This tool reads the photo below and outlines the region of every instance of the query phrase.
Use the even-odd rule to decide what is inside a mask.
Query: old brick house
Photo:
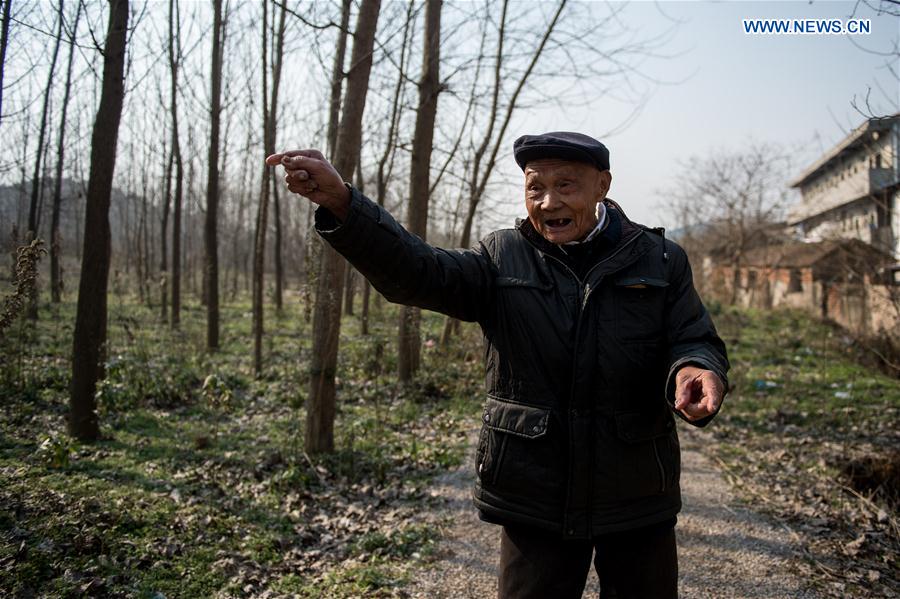
[[[789,220],[800,237],[810,241],[838,239],[856,239],[872,245],[900,261],[900,160],[900,113],[888,117],[870,118],[803,172],[791,185],[801,191],[802,200],[791,213]]]
[[[891,283],[892,256],[856,238],[808,242],[797,240],[754,247],[743,256],[740,266],[736,267],[714,261],[708,264],[709,289],[715,290],[714,295],[725,301],[732,300],[739,305],[767,309],[779,307],[799,308],[835,321],[858,333],[872,334],[900,332],[900,287]]]
[[[887,117],[869,119],[803,172],[790,186],[800,190],[802,199],[790,213],[787,226],[773,226],[736,256],[727,243],[707,253],[702,271],[705,288],[724,301],[763,308],[786,306],[801,308],[833,320],[858,333],[869,335],[885,333],[900,340],[900,113]]]

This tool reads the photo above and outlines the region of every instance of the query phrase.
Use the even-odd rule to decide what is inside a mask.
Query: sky
[[[797,163],[795,176],[865,119],[852,105],[854,98],[862,105],[869,87],[872,105],[886,114],[896,112],[900,103],[900,83],[884,68],[887,57],[875,54],[896,46],[900,32],[900,18],[876,14],[861,4],[856,16],[871,19],[870,36],[822,35],[745,35],[742,18],[848,18],[853,12],[856,2],[784,2],[634,2],[627,5],[624,20],[650,33],[676,27],[664,50],[670,57],[649,61],[641,69],[649,78],[669,83],[656,84],[640,115],[620,131],[633,107],[599,98],[584,109],[535,111],[526,119],[531,133],[554,130],[576,130],[601,138],[610,149],[613,183],[609,195],[622,205],[632,219],[648,225],[674,227],[671,216],[665,212],[666,190],[677,189],[686,158],[738,150],[749,141],[778,144],[789,150]],[[514,182],[515,164],[508,174]],[[892,63],[897,73],[897,58]]]
[[[521,134],[558,130],[575,130],[600,138],[610,148],[613,179],[610,196],[622,205],[631,219],[653,226],[675,227],[672,216],[665,209],[668,192],[678,189],[688,158],[738,151],[749,142],[779,144],[795,159],[795,177],[865,119],[852,105],[855,98],[860,105],[871,88],[873,106],[881,115],[900,111],[900,81],[886,69],[884,52],[899,45],[900,17],[876,14],[862,2],[788,1],[774,2],[636,1],[611,5],[622,9],[619,21],[607,18],[608,3],[587,3],[602,23],[596,30],[597,47],[616,46],[623,25],[641,39],[662,36],[666,42],[642,62],[634,79],[648,94],[642,104],[629,94],[606,94],[564,108],[551,102],[522,109],[513,120],[491,190],[498,208],[487,217],[481,233],[498,226],[509,226],[515,217],[523,217],[522,176],[512,157],[512,141]],[[856,10],[858,17],[872,19],[870,36],[818,35],[748,35],[743,32],[742,18],[787,19],[791,18],[846,19]],[[309,93],[305,72],[319,72],[300,60],[291,60],[283,98],[288,109],[303,115],[321,108],[326,89],[320,87],[318,96]],[[163,34],[165,9],[158,0],[147,0],[156,10],[156,31],[149,19],[142,26],[151,43]],[[294,122],[278,134],[287,146],[314,144]],[[538,13],[538,0],[522,0],[513,4],[514,10]],[[209,52],[202,44],[194,50],[201,65]],[[127,172],[127,152],[121,156],[116,170]],[[133,136],[126,131],[119,138],[124,148]],[[294,56],[307,38],[296,36]],[[129,102],[143,103],[147,98],[130,95]],[[231,69],[246,68],[235,56]],[[895,73],[900,73],[896,52],[892,59]],[[43,75],[34,80],[36,91],[43,85]],[[138,121],[135,130],[143,136],[144,123]],[[142,84],[155,95],[148,79]],[[324,59],[324,70],[330,69],[330,59]],[[89,140],[87,124],[81,136]],[[578,0],[578,9],[584,8],[586,0]],[[198,38],[196,30],[187,38]]]

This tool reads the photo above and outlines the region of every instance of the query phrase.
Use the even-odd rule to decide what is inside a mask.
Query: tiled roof
[[[798,177],[790,183],[790,187],[799,187],[834,159],[841,155],[844,151],[855,147],[864,137],[868,133],[876,131],[883,131],[889,128],[900,119],[900,113],[885,117],[872,118],[866,121],[810,166]]]
[[[744,254],[742,261],[746,266],[768,267],[797,268],[809,267],[815,265],[839,252],[846,256],[870,260],[876,263],[888,263],[892,261],[891,257],[872,246],[856,239],[845,239],[843,240],[830,240],[818,242],[809,242],[795,241],[782,244],[757,247]]]

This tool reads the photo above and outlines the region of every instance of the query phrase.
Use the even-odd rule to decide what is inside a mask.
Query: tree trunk
[[[171,327],[176,330],[180,325],[181,287],[182,253],[181,249],[182,235],[183,182],[183,164],[178,139],[177,124],[173,124],[173,147],[175,178],[175,183],[172,230],[171,285]],[[176,120],[173,113],[173,122]]]
[[[307,411],[305,449],[310,453],[334,451],[335,379],[340,330],[340,315],[343,278],[345,262],[341,256],[328,245],[323,249],[321,273],[319,277],[313,324],[313,347],[310,371],[310,389]],[[335,155],[335,167],[339,173],[351,174],[357,165],[361,144],[363,116],[371,68],[375,34],[380,7],[380,0],[361,0],[351,57],[351,67],[347,77],[347,87]]]
[[[335,155],[337,141],[341,103],[341,98],[344,75],[343,71],[346,53],[347,37],[352,0],[342,0],[341,22],[333,64],[329,108],[329,117],[327,133],[327,139],[329,155]]]
[[[341,20],[333,63],[330,89],[329,112],[329,118],[326,136],[327,140],[327,154],[333,158],[336,154],[336,149],[340,115],[343,81],[345,77],[344,68],[350,16],[352,5],[352,0],[342,0]],[[322,254],[323,246],[315,234],[308,234],[306,241],[306,284],[304,314],[305,321],[309,322],[314,309],[313,305],[316,300],[312,290],[319,288],[319,274],[325,259]],[[310,205],[308,213],[309,221],[312,216],[314,207]],[[311,227],[307,227],[308,232],[312,231]]]
[[[231,297],[232,301],[236,300],[239,289],[239,281],[240,275],[243,270],[243,260],[247,253],[247,250],[241,251],[244,231],[243,225],[247,210],[249,190],[252,186],[252,181],[248,183],[248,179],[252,179],[248,170],[250,161],[245,160],[242,165],[241,188],[238,197],[237,217],[235,221],[232,242],[232,263],[233,273]],[[248,139],[250,136],[250,132],[248,127]],[[249,143],[247,147],[251,147]]]
[[[275,33],[275,46],[272,58],[272,90],[269,117],[269,147],[265,155],[269,155],[275,152],[278,124],[278,105],[283,59],[285,30],[287,9],[286,4],[282,2],[278,27]],[[276,311],[280,314],[283,309],[283,295],[284,279],[280,196],[277,190],[273,185],[273,206],[275,230],[274,264],[275,268],[275,301]]]
[[[184,191],[184,209],[186,213],[182,219],[182,231],[193,232],[196,228],[193,216],[199,203],[194,192],[195,188],[196,160],[187,160],[186,179],[183,187]],[[182,266],[185,276],[183,277],[187,282],[189,294],[198,296],[196,253],[193,247],[197,239],[197,235],[190,234],[181,236],[184,244]],[[188,125],[188,151],[187,156],[195,156],[199,153],[194,150],[195,146],[193,138],[193,128]]]
[[[305,268],[305,280],[303,290],[303,311],[305,323],[310,323],[312,318],[313,305],[314,297],[312,291],[316,285],[318,274],[318,264],[320,257],[320,250],[321,242],[315,239],[316,235],[312,231],[312,223],[314,211],[314,207],[312,203],[308,203],[307,207],[306,222],[307,239],[306,240],[306,251],[304,252]]]
[[[180,324],[181,290],[181,275],[182,257],[181,253],[182,229],[183,185],[184,174],[183,163],[180,145],[177,107],[178,73],[181,57],[180,34],[180,15],[175,14],[177,3],[173,0],[169,1],[169,28],[168,45],[171,81],[171,89],[170,106],[172,118],[172,152],[175,175],[175,184],[173,214],[171,295],[171,328],[178,328]]]
[[[40,222],[40,211],[39,195],[41,194],[43,185],[42,166],[46,149],[45,142],[49,108],[53,85],[55,78],[55,71],[63,29],[64,15],[64,0],[59,0],[57,15],[57,28],[43,100],[39,125],[39,129],[32,181],[28,221],[28,229],[26,235],[26,243],[38,237]],[[37,286],[35,285],[31,291],[26,312],[29,319],[37,319],[38,315],[37,304]]]
[[[269,167],[263,166],[254,242],[253,265],[253,322],[254,344],[254,371],[256,376],[260,376],[262,369],[262,338],[264,327],[264,284],[265,250],[270,172]],[[268,155],[269,150],[274,145],[270,143],[270,118],[268,102],[268,0],[263,0],[262,7],[262,107],[264,146],[264,154]]]
[[[398,68],[398,74],[393,96],[390,114],[390,122],[384,151],[379,159],[375,182],[376,190],[376,202],[383,207],[389,181],[391,178],[397,146],[398,125],[403,108],[401,100],[403,90],[407,79],[406,70],[406,61],[408,54],[410,28],[414,19],[413,12],[415,4],[412,0],[408,3],[401,48],[401,53]],[[368,280],[364,280],[363,299],[361,329],[363,335],[369,334],[369,322],[370,310],[372,302],[371,285]],[[374,300],[376,309],[380,310],[381,296],[376,293]]]
[[[67,111],[70,95],[76,35],[81,13],[81,1],[76,5],[76,12],[69,40],[70,44],[64,88],[64,92],[58,138],[56,171],[55,175],[51,223],[51,246],[50,250],[51,282],[51,299],[53,303],[61,302],[62,280],[60,261],[60,221],[62,176],[64,160],[65,140],[65,131],[67,120]]]
[[[40,212],[38,208],[38,197],[41,187],[41,164],[44,158],[44,140],[47,135],[47,114],[50,109],[50,98],[56,74],[56,60],[59,55],[59,43],[62,38],[63,20],[63,0],[60,0],[57,12],[57,19],[56,38],[53,43],[53,50],[50,60],[50,70],[47,76],[47,84],[44,90],[44,101],[41,110],[41,119],[38,125],[38,137],[37,150],[34,161],[34,173],[31,178],[31,202],[28,209],[28,230],[26,234],[26,242],[30,241],[38,236],[38,228],[40,224]]]
[[[162,322],[168,321],[168,282],[169,278],[168,267],[168,224],[172,200],[171,193],[171,182],[174,159],[174,155],[170,147],[167,156],[164,179],[166,188],[164,196],[164,202],[161,220],[161,236],[160,281],[159,280],[161,299],[161,316]]]
[[[82,441],[95,441],[100,433],[95,408],[95,389],[97,380],[102,376],[104,348],[107,330],[107,292],[111,235],[109,221],[109,209],[116,155],[117,140],[124,95],[124,73],[129,7],[127,0],[110,0],[110,12],[104,54],[104,65],[101,97],[92,135],[90,171],[86,207],[84,245],[73,345],[69,424],[70,434]]]
[[[280,198],[277,186],[273,186],[272,190],[273,198],[273,205],[275,232],[274,255],[275,278],[274,301],[277,313],[280,315],[283,310],[283,299],[284,275],[282,245],[282,233],[281,210]]]
[[[222,0],[213,0],[214,13],[211,78],[210,141],[208,157],[207,202],[205,222],[205,290],[207,313],[207,350],[216,351],[219,346],[219,273],[217,226],[218,218],[219,192],[219,164],[218,160],[219,146],[221,107],[222,64],[223,56],[222,39],[223,35]]]
[[[9,36],[9,28],[11,13],[11,6],[12,0],[5,0],[3,3],[2,24],[0,24],[0,121],[2,121],[2,106],[5,59]]]
[[[408,230],[426,240],[430,183],[430,164],[438,97],[441,87],[439,76],[439,63],[441,0],[427,0],[426,4],[423,61],[423,70],[419,85],[419,100],[411,156],[408,214]],[[420,333],[421,309],[411,306],[403,306],[400,315],[398,347],[398,376],[400,381],[409,381],[419,369],[421,344]]]
[[[139,297],[140,303],[150,305],[152,300],[146,287],[148,275],[146,253],[148,248],[147,241],[148,232],[147,225],[148,185],[146,176],[143,180],[139,220],[137,238],[137,272]],[[149,163],[149,153],[146,154],[147,158],[146,163]]]
[[[371,285],[366,278],[363,281],[362,304],[360,320],[361,322],[361,335],[369,335],[369,321],[371,292]]]
[[[350,316],[354,315],[353,307],[354,301],[354,269],[348,265],[345,271],[344,290],[344,314]]]

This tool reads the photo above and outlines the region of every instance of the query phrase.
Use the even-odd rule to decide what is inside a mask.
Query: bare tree
[[[555,30],[567,0],[560,0],[558,6],[535,48],[527,66],[520,76],[510,97],[506,99],[500,97],[505,76],[503,67],[504,61],[504,42],[509,0],[504,0],[501,13],[495,61],[494,80],[489,120],[482,140],[472,159],[468,193],[469,202],[460,242],[461,247],[468,247],[471,242],[471,235],[474,218],[496,164],[498,154],[514,112],[519,106],[519,99]]]
[[[149,281],[150,265],[149,255],[150,251],[148,221],[149,192],[151,181],[148,176],[141,176],[140,208],[135,243],[137,257],[136,270],[139,301],[146,304],[152,308],[152,297],[147,286]],[[145,146],[142,156],[140,169],[140,173],[149,173],[152,154]],[[145,123],[148,115],[144,114]]]
[[[896,92],[897,87],[900,83],[900,39],[896,35],[889,41],[890,47],[876,48],[868,47],[861,42],[853,38],[857,36],[847,36],[849,42],[865,53],[885,58],[881,68],[887,72],[887,77],[892,85],[885,86],[877,80],[873,83],[881,97],[876,99],[872,97],[872,87],[868,86],[865,95],[859,99],[855,93],[850,104],[855,111],[866,118],[881,118],[888,117],[900,110],[900,98]],[[877,17],[884,15],[896,19],[900,18],[900,0],[861,0],[853,4],[853,8],[848,18],[859,18],[865,7]]]
[[[168,320],[168,283],[169,279],[168,266],[168,225],[172,201],[172,175],[174,160],[174,154],[173,149],[164,147],[163,156],[164,160],[163,181],[165,188],[161,219],[161,225],[160,244],[161,248],[160,267],[161,318],[164,323]]]
[[[222,11],[222,0],[213,0],[213,38],[211,65],[210,136],[208,159],[207,197],[205,224],[205,274],[207,317],[207,347],[211,352],[219,348],[219,274],[218,241],[219,173],[219,159],[223,47],[224,27]]]
[[[277,31],[273,33],[275,46],[272,67],[272,88],[268,89],[269,54],[268,23],[268,11],[264,3],[263,10],[262,37],[262,78],[263,94],[262,103],[263,115],[264,149],[267,155],[275,152],[277,107],[283,60],[283,50],[285,26],[286,7],[282,3]],[[264,291],[265,247],[268,222],[268,204],[271,187],[271,168],[264,167],[262,177],[260,198],[257,215],[254,252],[253,290],[254,340],[254,367],[257,377],[262,371],[262,338],[264,326]]]
[[[438,98],[441,88],[439,74],[442,0],[428,0],[426,4],[422,76],[418,85],[419,97],[412,149],[409,191],[408,230],[425,240],[427,235],[428,208],[430,196],[430,167]],[[401,381],[409,381],[420,366],[420,309],[410,306],[402,306],[398,337],[398,376]]]
[[[520,98],[558,24],[568,0],[560,0],[551,18],[534,49],[526,66],[517,79],[513,89],[507,98],[504,93],[504,85],[510,75],[504,70],[504,65],[507,60],[504,47],[507,42],[507,31],[509,0],[503,0],[498,28],[494,65],[490,107],[481,140],[471,157],[467,160],[468,170],[467,208],[459,243],[460,247],[468,247],[471,243],[473,223],[480,204],[495,167],[500,148],[505,139],[506,132],[514,113],[519,106]],[[446,344],[454,327],[459,325],[448,317],[442,335],[442,344]],[[484,35],[489,35],[486,29]]]
[[[415,18],[414,13],[415,3],[411,0],[407,5],[400,48],[400,58],[397,67],[397,77],[389,109],[388,128],[385,138],[384,148],[378,160],[375,185],[376,189],[375,196],[376,201],[380,206],[384,206],[388,186],[391,179],[398,147],[399,125],[403,111],[403,97],[406,84],[409,78],[406,72],[406,64],[409,54],[410,34],[413,22]],[[361,318],[361,332],[364,336],[369,334],[369,320],[371,293],[371,284],[364,278],[363,283]]]
[[[51,98],[60,43],[62,38],[64,18],[64,0],[59,0],[57,12],[57,28],[43,97],[43,101],[39,123],[39,130],[33,170],[26,243],[37,238],[41,212],[40,199],[44,179],[41,175],[46,148],[45,141],[50,102]],[[27,313],[28,317],[34,319],[38,318],[37,301],[37,286],[31,288],[32,296],[28,304]]]
[[[6,0],[2,2],[3,6],[2,13],[2,23],[0,23],[0,121],[2,121],[3,115],[2,109],[3,89],[5,60],[9,37],[9,28],[11,16],[11,8],[12,0]]]
[[[336,150],[344,75],[344,65],[352,0],[342,0],[341,19],[332,71],[329,108],[329,117],[327,133],[328,152],[332,155]]]
[[[101,97],[92,135],[90,169],[86,207],[84,245],[74,334],[70,396],[69,432],[81,441],[95,441],[100,433],[95,408],[95,389],[97,380],[102,376],[104,347],[107,335],[107,291],[110,256],[110,241],[109,208],[116,157],[118,134],[124,96],[124,74],[129,11],[128,0],[110,0],[110,12],[104,52],[104,63]]]
[[[666,193],[668,204],[663,207],[673,215],[681,228],[687,231],[702,229],[705,247],[718,248],[724,253],[721,258],[735,273],[739,273],[745,254],[758,239],[759,235],[773,230],[773,226],[782,219],[790,196],[785,184],[791,172],[790,154],[773,144],[748,144],[737,151],[715,150],[705,157],[691,157],[681,168],[682,175],[677,186]],[[732,285],[731,302],[735,301],[739,285]]]
[[[340,115],[343,84],[345,77],[344,68],[351,10],[353,5],[352,0],[342,0],[340,22],[338,29],[336,48],[333,58],[330,81],[329,113],[326,133],[327,149],[329,155],[334,155],[336,149]],[[310,290],[318,287],[319,270],[322,263],[321,244],[314,235],[308,235],[306,241],[305,257],[306,269],[306,283],[304,289],[304,319],[309,322],[313,308],[314,297]],[[307,223],[311,222],[313,211],[313,206],[307,206]],[[312,227],[307,226],[307,231]]]
[[[81,13],[82,3],[78,1],[74,19],[69,36],[69,53],[67,61],[66,73],[57,144],[57,159],[51,219],[51,233],[50,256],[51,298],[54,303],[59,303],[61,299],[62,279],[60,261],[60,216],[62,179],[65,149],[65,133],[67,121],[67,113],[70,96],[76,36]]]
[[[262,174],[254,240],[253,269],[253,298],[254,367],[255,375],[260,376],[262,369],[262,338],[264,327],[264,290],[265,246],[268,216],[268,202],[271,179],[269,167],[264,167]],[[268,76],[268,0],[262,2],[262,22],[261,26],[262,38],[262,104],[262,121],[264,136],[264,151],[268,154],[271,146],[270,139],[271,135]]]
[[[287,11],[286,3],[282,3],[277,30],[274,34],[275,47],[273,51],[272,62],[272,87],[271,104],[269,114],[269,125],[270,129],[268,140],[270,145],[266,152],[267,155],[275,152],[278,124],[278,103],[284,52],[285,22]],[[275,304],[277,312],[281,313],[283,306],[283,293],[284,281],[282,229],[280,197],[277,188],[273,188],[273,205],[275,232],[274,262],[275,268]]]
[[[313,322],[313,347],[310,371],[310,392],[308,396],[305,447],[308,452],[330,452],[334,449],[335,379],[340,330],[341,299],[345,261],[335,250],[327,246],[323,251]],[[355,31],[350,70],[347,76],[347,88],[335,153],[335,166],[339,173],[350,174],[356,168],[361,145],[363,112],[365,108],[375,35],[380,8],[381,0],[361,0]]]
[[[182,220],[184,168],[179,135],[178,110],[178,76],[182,58],[181,43],[181,21],[177,1],[169,0],[168,56],[169,60],[171,89],[170,100],[170,108],[172,120],[172,161],[175,175],[174,186],[173,209],[171,299],[171,327],[178,328],[180,324],[182,252]]]

